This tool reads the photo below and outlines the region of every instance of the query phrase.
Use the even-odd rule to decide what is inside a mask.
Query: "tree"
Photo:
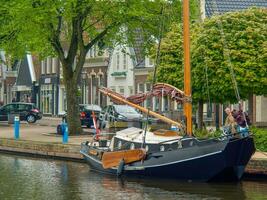
[[[54,55],[58,57],[62,65],[63,71],[63,79],[67,94],[67,106],[69,129],[71,134],[73,134],[81,132],[79,117],[77,97],[78,88],[77,84],[84,64],[87,52],[95,45],[99,45],[100,48],[111,47],[115,44],[128,42],[133,39],[137,28],[140,29],[145,41],[151,42],[151,35],[157,35],[159,21],[162,5],[166,4],[179,5],[179,1],[170,1],[158,0],[154,1],[146,0],[139,1],[133,0],[124,1],[106,0],[103,1],[89,0],[13,0],[0,0],[1,6],[0,10],[1,14],[0,19],[0,47],[4,49],[8,53],[16,57],[24,55],[25,51],[29,51],[33,54],[37,54],[43,57]]]
[[[162,39],[160,51],[160,60],[159,65],[157,69],[157,81],[162,82],[166,82],[178,88],[183,88],[183,51],[182,28],[182,23],[181,25],[182,20],[181,16],[182,6],[178,5],[176,9],[176,16],[171,13],[167,14],[170,16],[174,16],[174,23],[172,23],[170,27],[166,29],[169,23],[163,24],[164,28],[167,32]],[[195,0],[191,0],[190,3],[190,14],[192,23],[200,18],[199,1]],[[155,58],[156,56],[156,49],[159,46],[154,46],[150,52],[152,57]],[[153,77],[149,77],[150,79]]]
[[[236,80],[238,88],[241,98],[246,99],[250,93],[261,95],[267,93],[267,35],[266,28],[267,20],[266,9],[258,9],[254,8],[245,11],[225,14],[207,19],[202,23],[195,24],[191,31],[191,54],[192,82],[193,102],[204,102],[210,99],[211,102],[219,103],[232,102],[237,102],[235,94],[233,79]],[[161,63],[158,70],[158,80],[167,82],[181,88],[183,87],[183,62],[182,35],[181,26],[174,25],[171,30],[162,41],[161,56]],[[231,72],[231,67],[233,70],[233,75]],[[200,112],[200,117],[204,114]]]
[[[267,9],[253,8],[244,11],[229,13],[207,19],[193,30],[192,55],[192,59],[193,71],[195,82],[194,88],[198,91],[202,89],[209,90],[211,100],[216,103],[237,102],[237,100],[234,89],[234,79],[237,83],[238,89],[241,99],[247,99],[250,93],[260,95],[267,94],[267,70],[266,66],[267,60],[267,34],[266,30],[267,16]],[[205,76],[207,76],[208,84],[208,89],[206,84]],[[204,92],[204,97],[208,94]]]

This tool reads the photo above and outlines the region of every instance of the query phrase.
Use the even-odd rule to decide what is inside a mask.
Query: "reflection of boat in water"
[[[91,171],[89,176],[97,176],[99,180],[100,185],[99,186],[103,192],[111,191],[118,195],[121,191],[125,196],[127,193],[127,198],[132,199],[145,199],[146,196],[152,199],[206,199],[246,199],[246,190],[252,187],[256,183],[244,181],[237,183],[215,183],[189,182],[180,182],[176,180],[169,179],[165,179],[138,177],[121,177],[116,179],[115,180],[113,176],[104,174],[95,174],[98,172]],[[261,187],[262,189],[265,187]],[[263,192],[259,192],[259,194]]]
[[[86,142],[82,143],[81,153],[92,168],[104,173],[131,175],[141,175],[155,177],[165,177],[186,180],[195,180],[206,181],[222,179],[225,180],[238,180],[242,177],[245,167],[250,159],[255,150],[253,139],[248,132],[242,136],[225,135],[219,138],[214,139],[200,140],[192,136],[192,113],[190,79],[189,48],[185,48],[185,88],[185,92],[167,84],[159,84],[153,85],[153,91],[148,95],[171,95],[173,100],[184,103],[184,111],[186,118],[186,130],[187,136],[180,136],[177,131],[165,130],[160,130],[153,132],[132,127],[118,132],[107,144],[102,144],[102,141]],[[99,90],[108,96],[118,103],[127,104],[136,108],[165,122],[175,126],[182,130],[183,126],[179,123],[165,117],[159,114],[137,105],[138,101],[144,99],[147,95],[141,96],[137,96],[127,99],[107,89],[103,88]],[[189,33],[188,26],[189,21],[188,16],[184,15],[184,31]],[[189,1],[184,1],[184,13],[188,13]],[[189,35],[184,37],[185,47],[189,45]]]

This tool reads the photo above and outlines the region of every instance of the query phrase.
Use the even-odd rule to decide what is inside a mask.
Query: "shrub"
[[[194,136],[200,139],[211,138],[213,138],[220,137],[222,133],[222,131],[218,130],[213,131],[215,130],[213,130],[201,129],[198,129],[194,130]]]
[[[254,135],[254,139],[257,151],[258,150],[267,152],[267,129],[252,127],[251,130]]]

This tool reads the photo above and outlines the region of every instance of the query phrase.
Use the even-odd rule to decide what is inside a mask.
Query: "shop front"
[[[58,77],[54,76],[50,76],[52,77],[41,77],[40,82],[40,98],[39,96],[40,102],[40,108],[44,115],[49,115],[47,116],[54,115],[58,115],[58,92],[59,94],[58,85]]]

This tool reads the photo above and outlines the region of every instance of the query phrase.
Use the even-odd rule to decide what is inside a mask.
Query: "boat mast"
[[[183,0],[183,30],[184,50],[184,88],[185,96],[191,97],[191,78],[190,59],[190,41],[189,22],[189,0]],[[192,136],[192,106],[191,102],[185,102],[184,105],[184,114],[186,118],[186,133],[190,136]]]

